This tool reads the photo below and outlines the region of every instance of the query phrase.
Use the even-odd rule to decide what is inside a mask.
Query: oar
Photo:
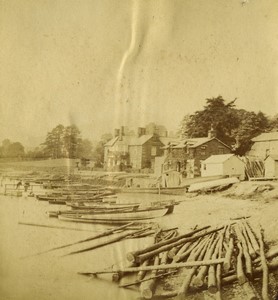
[[[56,247],[40,252],[33,255],[34,256],[50,252],[56,250],[64,248],[81,243],[82,243],[96,239],[102,237],[110,235],[129,226],[134,224],[134,222],[131,222],[129,223],[119,227],[115,228],[109,230],[96,235],[92,236],[88,238],[71,243]]]
[[[177,272],[177,270],[173,270],[175,271],[170,271],[166,273],[161,274],[149,277],[150,278],[138,280],[130,283],[122,284],[124,285],[120,285],[118,286],[124,288],[127,287],[134,285],[138,285],[136,284],[147,281],[158,278],[170,275],[171,274],[173,274]]]

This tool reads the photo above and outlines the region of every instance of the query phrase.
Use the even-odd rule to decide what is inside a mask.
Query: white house
[[[208,158],[202,162],[201,167],[201,176],[203,177],[214,176],[218,176],[220,175],[232,177],[234,176],[239,178],[240,180],[244,180],[245,176],[245,163],[239,158],[236,155],[232,154],[225,154],[221,155],[213,155]]]
[[[269,155],[265,160],[265,177],[270,177],[268,178],[274,177],[278,177],[278,155]]]
[[[263,133],[256,137],[252,139],[253,144],[247,156],[251,156],[260,158],[265,159],[267,156],[272,155],[278,155],[278,131],[273,132]]]

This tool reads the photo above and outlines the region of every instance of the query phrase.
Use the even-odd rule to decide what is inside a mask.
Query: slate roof
[[[252,139],[253,142],[258,142],[269,141],[278,140],[278,131],[274,132],[263,133]]]
[[[204,137],[200,138],[191,138],[180,141],[178,145],[174,146],[173,145],[173,149],[183,149],[187,144],[189,148],[196,148],[210,141],[215,139],[216,140],[220,143],[224,145],[226,147],[230,149],[230,147],[229,146],[225,144],[221,141],[216,138],[213,138]]]
[[[217,164],[222,163],[226,161],[232,157],[232,156],[236,156],[233,154],[222,154],[218,155],[211,155],[211,156],[202,162],[205,164]]]
[[[132,146],[139,146],[145,144],[149,139],[153,137],[153,135],[143,135],[139,137],[133,136],[123,136],[121,141],[120,139],[119,141],[119,137],[116,137],[112,139],[105,144],[105,146],[112,147],[117,142],[118,144],[122,144]]]
[[[116,137],[112,139],[107,142],[104,146],[113,146],[118,139],[118,137]]]
[[[159,139],[162,143],[162,144],[166,146],[170,144],[178,144],[179,142],[180,141],[176,138],[168,137],[159,137]]]

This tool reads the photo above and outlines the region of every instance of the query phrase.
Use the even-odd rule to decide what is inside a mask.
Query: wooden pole
[[[245,226],[246,231],[251,243],[253,248],[257,254],[258,255],[260,255],[260,247],[257,241],[257,239],[254,233],[251,228],[250,224],[245,220],[245,222],[243,222],[244,228]]]
[[[173,271],[172,271],[165,273],[153,276],[150,277],[145,279],[139,280],[137,280],[133,282],[121,285],[118,286],[122,288],[128,287],[134,285],[136,285],[143,282],[151,280],[155,278],[157,278],[155,279],[163,277],[176,273],[176,270],[175,270]]]
[[[192,278],[196,272],[198,267],[199,266],[195,266],[188,270],[182,285],[178,293],[177,299],[185,299],[183,298],[187,295]],[[203,242],[199,244],[199,247],[198,247],[192,251],[188,260],[188,262],[191,261],[198,261],[203,259],[206,252],[207,247],[212,237],[207,237]]]
[[[151,271],[150,277],[154,277],[153,278],[147,281],[142,282],[139,289],[140,289],[140,293],[142,298],[147,299],[152,299],[153,293],[154,293],[156,280],[157,270],[152,270],[154,271]],[[156,256],[154,260],[154,266],[160,265],[159,264],[160,261],[158,256]]]
[[[171,249],[172,250],[167,251],[167,255],[169,259],[173,259],[176,254],[182,247],[182,245],[178,245],[180,246],[176,246]]]
[[[262,269],[263,273],[262,282],[262,296],[263,300],[269,300],[268,291],[268,282],[269,272],[265,255],[264,246],[263,235],[263,231],[260,227],[259,236],[260,253]]]
[[[252,277],[252,267],[251,258],[249,254],[247,244],[245,239],[239,227],[235,226],[235,229],[238,239],[241,243],[243,254],[245,261],[245,268],[247,276],[250,278]]]
[[[222,283],[226,285],[236,281],[238,279],[236,274],[231,274],[231,275],[223,277],[222,279]],[[274,261],[276,262],[270,263],[268,264],[269,270],[274,270],[278,269],[278,261]],[[256,276],[260,275],[263,272],[262,267],[257,267],[256,269],[255,267],[253,274]]]
[[[177,263],[178,262],[185,260],[186,257],[192,252],[195,247],[197,247],[201,240],[200,238],[199,240],[197,240],[192,242],[186,243],[188,245],[186,249],[182,252],[179,251],[177,254],[178,255],[175,255],[173,260]]]
[[[123,272],[130,273],[142,271],[162,270],[169,269],[176,269],[180,268],[189,267],[199,266],[223,263],[225,259],[217,259],[215,260],[193,261],[181,263],[175,263],[162,265],[154,266],[145,266],[126,268],[122,268],[111,270],[113,269],[107,270],[109,269],[103,270],[98,270],[91,272],[80,272],[77,274],[83,275],[90,276],[94,275],[110,273]]]
[[[137,274],[137,278],[138,280],[142,280],[145,276],[147,272],[148,271],[139,271]],[[153,239],[153,244],[155,244],[157,242],[158,236],[162,231],[162,230],[160,227],[159,229],[155,235]],[[150,262],[150,260],[145,260],[142,264],[141,266],[148,266]]]
[[[216,267],[216,281],[217,287],[216,298],[217,300],[221,300],[222,298],[221,292],[222,282],[222,265],[218,264]],[[226,227],[225,227],[223,232],[220,235],[219,247],[218,252],[218,258],[220,258],[222,257],[223,243],[226,229],[228,228]]]
[[[48,228],[61,229],[77,231],[94,231],[92,230],[88,230],[76,228],[65,227],[61,226],[57,226],[41,224],[32,223],[22,222],[18,222],[19,225],[25,225],[39,227],[44,227]]]
[[[133,224],[135,223],[133,222],[131,222],[127,224],[116,228],[111,229],[105,232],[103,232],[99,234],[92,236],[88,238],[71,243],[56,247],[52,248],[48,250],[43,251],[36,254],[34,255],[38,255],[50,252],[56,250],[61,249],[74,245],[82,243],[93,240],[99,238],[107,236],[112,234],[117,231],[124,229]]]
[[[230,270],[231,266],[231,260],[234,248],[234,241],[233,237],[230,237],[229,242],[228,248],[225,255],[225,260],[223,266],[224,272],[228,272]]]
[[[143,249],[132,252],[127,253],[127,259],[130,261],[135,261],[137,256],[154,250],[159,248],[165,245],[176,242],[184,238],[190,237],[194,235],[194,234],[204,230],[210,227],[211,226],[206,226],[192,231],[188,233],[181,235],[165,241],[162,241],[153,245],[150,246]]]
[[[269,259],[270,259],[278,255],[278,248],[276,245],[276,247],[269,250],[265,255],[266,258]],[[254,262],[256,264],[261,262],[261,258],[259,257],[255,259]]]
[[[237,277],[240,284],[244,284],[242,283],[246,282],[246,278],[243,270],[243,265],[242,261],[243,253],[242,247],[240,242],[237,243],[237,244],[239,251],[237,258]]]
[[[245,228],[244,223],[241,223],[241,231],[243,235],[247,245],[248,251],[252,259],[254,259],[257,255],[254,249],[249,237],[247,233],[246,226]]]
[[[152,227],[148,227],[137,231],[133,233],[124,233],[124,234],[109,240],[95,245],[91,247],[86,248],[79,250],[71,252],[65,255],[65,256],[82,253],[85,252],[93,250],[119,241],[130,236],[135,233],[138,233],[149,229]]]
[[[174,247],[187,242],[196,240],[200,238],[223,229],[223,225],[222,227],[207,231],[207,232],[199,234],[200,235],[193,236],[186,238],[181,239],[175,242],[161,247],[152,251],[148,252],[144,254],[138,255],[136,259],[136,262],[143,262],[144,260],[154,256],[161,252],[168,250]]]
[[[145,276],[147,271],[139,271],[137,275],[137,277],[138,281],[142,280]],[[144,267],[149,265],[149,260],[145,260],[142,264],[141,266]]]
[[[209,293],[214,294],[217,292],[217,288],[216,271],[216,266],[214,265],[210,265],[208,271],[208,289]],[[216,259],[219,253],[220,241],[222,240],[218,239],[218,241],[213,253],[211,259],[214,260]]]
[[[201,267],[200,267],[199,271],[195,278],[193,279],[192,284],[194,286],[199,288],[203,286],[204,284],[204,280],[208,270],[208,266],[203,266]],[[204,260],[212,259],[211,258],[215,248],[218,241],[218,239],[213,237],[210,244],[207,249]]]

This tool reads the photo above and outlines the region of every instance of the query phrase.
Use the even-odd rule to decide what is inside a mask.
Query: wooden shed
[[[237,177],[241,180],[244,180],[245,176],[245,163],[239,158],[236,155],[232,154],[225,154],[221,155],[213,155],[211,156],[207,159],[202,162],[201,169],[201,177],[215,176],[219,175],[233,177],[231,176]]]
[[[274,177],[278,177],[278,155],[269,155],[265,160],[265,177],[270,178]]]

